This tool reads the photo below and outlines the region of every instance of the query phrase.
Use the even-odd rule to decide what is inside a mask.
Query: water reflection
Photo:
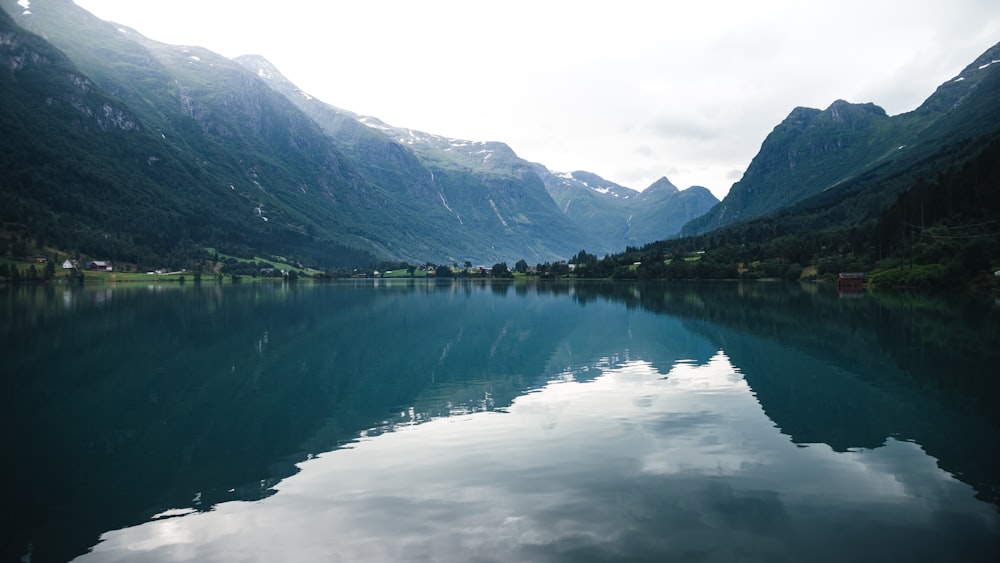
[[[767,285],[443,284],[381,281],[318,287],[267,285],[92,289],[0,288],[5,390],[1,404],[4,427],[24,429],[4,436],[4,482],[23,484],[3,492],[4,561],[31,551],[34,561],[70,560],[103,538],[90,559],[231,559],[260,552],[263,559],[381,558],[534,560],[641,559],[669,553],[682,558],[832,558],[853,542],[920,555],[949,549],[970,557],[989,553],[997,534],[996,512],[986,503],[998,499],[998,420],[988,401],[999,391],[993,372],[1000,352],[997,309],[969,300],[890,295],[844,300],[831,291]],[[274,536],[258,527],[273,518]]]
[[[629,362],[585,383],[561,377],[536,391],[517,398],[504,413],[483,413],[407,427],[300,464],[303,471],[275,486],[279,493],[258,503],[228,502],[211,511],[108,533],[85,561],[127,560],[143,561],[227,561],[233,559],[371,561],[576,561],[693,559],[698,561],[891,559],[962,560],[986,555],[1000,536],[994,512],[973,499],[971,489],[944,472],[915,444],[893,440],[876,449],[837,453],[825,446],[798,447],[774,429],[741,376],[721,352],[705,364],[679,363],[665,376],[644,361]],[[960,545],[946,531],[962,530]]]

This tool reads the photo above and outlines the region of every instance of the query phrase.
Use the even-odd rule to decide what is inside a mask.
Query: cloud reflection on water
[[[576,561],[665,559],[671,557],[709,561],[751,560],[950,559],[983,555],[1000,540],[996,515],[973,497],[973,490],[940,469],[918,444],[890,439],[880,448],[837,452],[825,444],[796,445],[770,421],[740,373],[721,351],[704,365],[678,361],[666,375],[640,359],[603,367],[601,376],[583,381],[564,376],[518,398],[504,411],[469,413],[398,428],[300,463],[301,471],[276,485],[277,494],[255,502],[225,502],[206,512],[158,520],[104,534],[101,543],[79,561],[294,561],[314,560],[353,561]],[[963,530],[963,544],[955,546],[948,530]]]

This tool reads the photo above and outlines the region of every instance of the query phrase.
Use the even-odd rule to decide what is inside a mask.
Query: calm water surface
[[[312,286],[0,287],[3,450],[2,561],[845,561],[1000,561],[1000,375],[1000,304],[984,300],[895,294],[839,295],[829,288],[763,284],[672,285],[367,282]]]

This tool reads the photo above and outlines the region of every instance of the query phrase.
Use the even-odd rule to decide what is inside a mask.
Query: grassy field
[[[84,271],[85,282],[93,282],[91,281],[112,283],[119,282],[178,282],[182,278],[186,281],[194,281],[194,273],[190,272],[161,274],[153,274],[133,272],[98,272]],[[203,279],[214,279],[213,275],[203,276]]]
[[[415,270],[411,276],[407,269],[399,269],[397,270],[392,270],[386,271],[381,274],[381,277],[386,278],[407,278],[411,277],[418,278],[424,278],[428,276],[428,271]]]
[[[310,275],[315,275],[323,272],[312,268],[303,268],[283,261],[260,257],[255,257],[251,259],[247,259],[216,252],[216,249],[206,247],[205,250],[211,255],[217,254],[220,259],[232,259],[246,263],[255,263],[260,262],[268,264],[276,269],[289,271],[294,270]]]

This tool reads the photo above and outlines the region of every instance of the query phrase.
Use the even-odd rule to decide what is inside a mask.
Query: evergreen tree
[[[496,277],[500,278],[511,277],[512,275],[505,261],[493,265],[491,269],[491,273],[492,277]]]

